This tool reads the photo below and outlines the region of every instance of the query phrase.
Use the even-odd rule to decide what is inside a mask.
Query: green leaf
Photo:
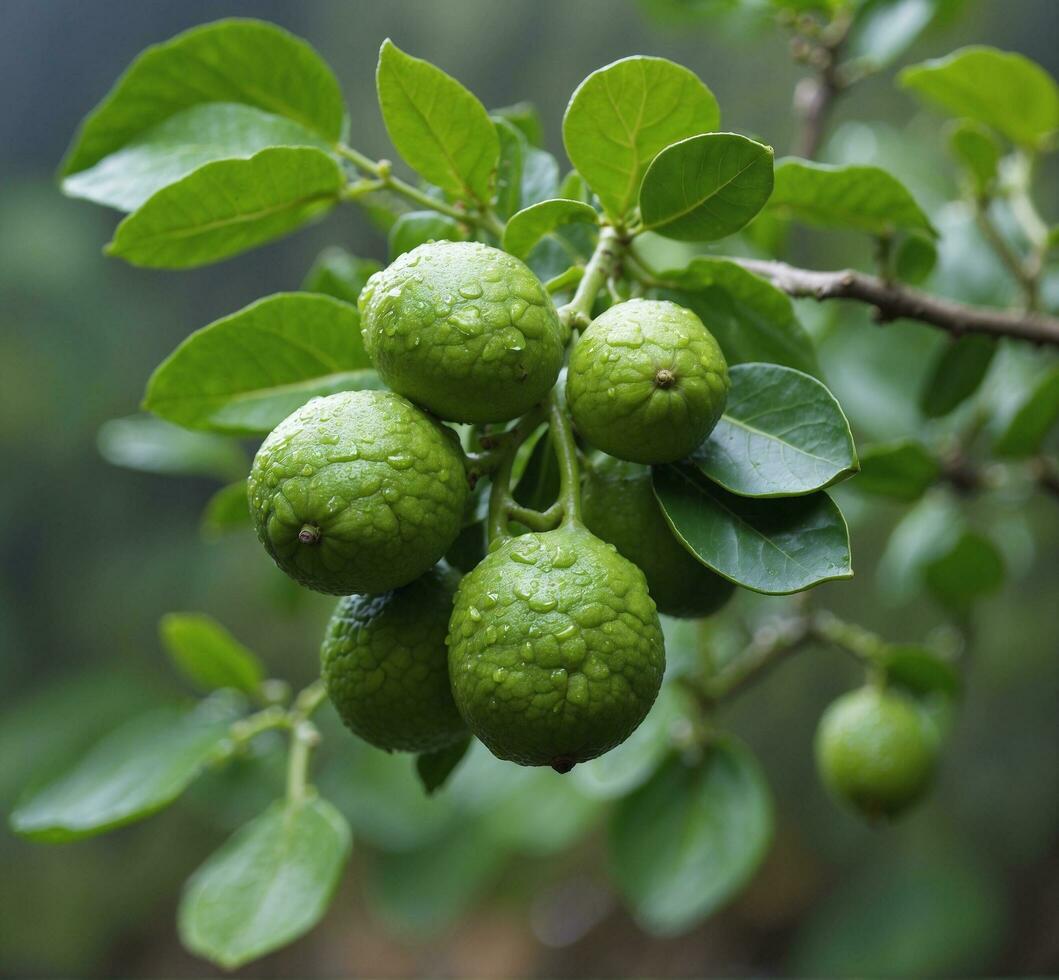
[[[297,939],[317,924],[326,911],[351,851],[351,834],[345,819],[331,804],[317,796],[301,802],[278,801],[239,830],[190,877],[180,904],[178,922],[181,939],[188,949],[227,969],[235,968]]]
[[[482,202],[489,202],[499,154],[499,143],[495,127],[482,103],[459,82],[428,62],[408,55],[387,39],[381,46],[376,79],[379,102],[386,128],[391,140],[405,162],[426,179],[454,196],[474,198]]]
[[[315,396],[379,385],[363,347],[356,308],[321,294],[279,293],[256,302],[191,334],[154,372],[147,386],[144,407],[158,416],[188,428],[240,434],[265,434],[287,415]]]
[[[503,248],[514,255],[524,259],[540,240],[561,225],[577,222],[598,224],[599,218],[594,209],[583,202],[561,199],[552,199],[535,204],[516,213],[507,224],[503,238]]]
[[[780,499],[756,499],[735,496],[716,486],[691,466],[666,466],[654,468],[654,489],[666,520],[679,540],[701,562],[724,577],[751,590],[766,594],[786,594],[801,591],[826,581],[852,577],[848,530],[839,509],[825,492]]]
[[[979,123],[969,120],[962,120],[954,125],[949,134],[949,148],[953,156],[971,178],[974,190],[979,194],[988,193],[997,177],[1001,155],[1001,147],[989,129]]]
[[[259,691],[264,675],[264,667],[255,654],[237,641],[224,627],[211,617],[203,614],[171,613],[162,617],[159,624],[160,637],[174,665],[194,684],[206,692],[226,688],[238,690],[253,696]]]
[[[209,700],[193,711],[164,708],[130,721],[103,738],[69,771],[27,795],[16,807],[10,818],[10,826],[20,835],[47,842],[63,842],[85,838],[145,818],[172,802],[223,748],[234,713],[229,702]]]
[[[525,152],[527,148],[525,137],[514,125],[505,119],[494,119],[500,146],[496,178],[495,209],[500,218],[507,219],[518,210],[521,204],[521,185]]]
[[[724,414],[706,440],[693,455],[690,461],[707,477],[732,493],[749,497],[781,497],[807,494],[834,484],[854,474],[859,466],[849,424],[836,399],[824,385],[807,374],[782,366],[762,363],[737,365],[730,369],[731,385]]]
[[[520,131],[530,146],[543,147],[544,143],[543,125],[538,111],[535,105],[527,101],[522,101],[512,105],[493,110],[493,115],[500,117]]]
[[[523,152],[523,164],[521,186],[521,206],[527,206],[559,196],[558,189],[560,172],[558,163],[553,155],[543,150],[527,145]]]
[[[998,590],[1004,582],[1005,567],[1002,555],[990,539],[972,529],[964,529],[950,549],[929,561],[923,568],[923,578],[932,595],[946,607],[959,614],[966,614],[977,600]]]
[[[247,497],[246,479],[244,478],[221,488],[212,495],[205,506],[200,523],[200,531],[205,538],[212,539],[233,530],[252,527]]]
[[[921,410],[929,418],[937,418],[947,415],[978,390],[989,368],[997,348],[996,340],[984,335],[968,335],[952,342],[943,348],[936,357],[929,376],[921,392],[920,399]]]
[[[860,456],[861,471],[854,484],[860,491],[910,502],[919,499],[938,479],[941,467],[938,460],[923,444],[913,439],[901,439],[890,442],[876,444],[863,447]]]
[[[325,294],[356,306],[360,293],[368,278],[383,267],[377,260],[358,258],[338,246],[330,246],[322,251],[313,264],[300,286],[303,291]]]
[[[1041,376],[1026,397],[1020,404],[995,441],[993,449],[996,455],[1014,458],[1023,458],[1035,455],[1040,451],[1046,437],[1059,420],[1059,365]]]
[[[454,744],[438,751],[421,754],[416,757],[416,771],[427,795],[432,795],[441,788],[465,756],[471,744],[470,735]]]
[[[278,238],[330,209],[338,200],[345,181],[340,165],[324,151],[307,147],[273,147],[245,159],[220,160],[205,165],[159,191],[120,223],[106,251],[135,265],[154,268],[191,268],[226,258]]]
[[[683,139],[716,130],[720,119],[717,102],[710,90],[689,70],[666,59],[633,55],[591,73],[575,90],[563,118],[563,139],[570,160],[599,198],[606,213],[615,219],[623,219],[634,207],[647,167],[664,148]]]
[[[136,59],[107,96],[85,120],[63,162],[61,173],[66,176],[83,171],[132,142],[147,130],[186,109],[205,103],[241,103],[289,119],[332,145],[343,137],[347,120],[340,88],[331,70],[307,43],[278,27],[262,21],[231,19],[193,28],[164,43],[150,47]]]
[[[146,416],[134,416],[107,421],[101,426],[97,435],[97,445],[101,456],[113,465],[146,472],[170,475],[200,475],[230,480],[246,472],[248,462],[242,449],[230,439],[203,433],[192,433],[163,421]]]
[[[229,158],[248,158],[263,149],[274,146],[309,146],[329,150],[328,142],[296,122],[250,106],[232,103],[207,103],[183,110],[141,133],[123,147],[93,165],[64,179],[63,190],[68,195],[89,200],[125,211],[133,211],[160,189],[186,176],[206,163]]]
[[[697,255],[683,270],[665,273],[664,278],[679,284],[682,288],[673,298],[694,311],[718,340],[730,365],[745,362],[770,362],[780,364],[815,375],[820,372],[812,339],[797,318],[790,298],[766,280],[725,259]]]
[[[399,216],[390,229],[388,237],[388,253],[391,262],[399,256],[427,242],[440,240],[457,241],[465,237],[458,223],[453,219],[432,211],[413,211]]]
[[[666,237],[686,241],[710,241],[722,238],[739,230],[757,214],[768,200],[773,188],[773,152],[771,148],[736,134],[719,133],[691,137],[665,148],[649,166],[640,190],[640,205],[644,226]]]
[[[920,231],[933,236],[936,232],[929,220],[909,192],[895,177],[878,167],[858,165],[834,166],[787,157],[777,163],[775,169],[775,186],[768,206],[803,223],[829,229],[850,229],[877,235],[890,235],[898,231]]]
[[[939,695],[955,697],[961,689],[960,676],[955,667],[928,647],[914,644],[888,646],[880,659],[880,664],[884,669],[888,683],[897,685],[916,697]]]
[[[900,57],[938,16],[940,7],[952,5],[936,0],[863,0],[858,6],[848,38],[843,47],[843,55],[859,64],[860,70],[876,70],[886,67]]]
[[[772,805],[767,785],[754,757],[741,743],[727,737],[711,742],[702,761],[689,765],[674,755],[659,768],[652,779],[618,804],[610,828],[611,865],[617,884],[639,920],[652,934],[669,935],[683,932],[718,910],[748,883],[767,851],[773,832]]]
[[[930,238],[921,234],[913,234],[903,238],[897,249],[894,258],[894,270],[898,278],[913,284],[919,284],[925,281],[933,270],[937,260],[937,248]]]
[[[904,69],[899,76],[900,83],[928,102],[959,118],[968,118],[987,125],[1013,142],[1034,149],[1043,147],[1059,127],[1059,85],[1042,67],[1024,56],[984,46],[969,46],[961,49],[944,58],[927,61]]]

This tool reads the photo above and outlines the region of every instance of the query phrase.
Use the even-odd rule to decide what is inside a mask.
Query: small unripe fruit
[[[650,464],[676,461],[692,453],[713,429],[723,412],[729,386],[727,365],[720,346],[693,312],[668,301],[638,299],[616,304],[593,321],[573,349],[567,374],[567,399],[576,429],[595,447],[622,460]]]
[[[818,769],[824,782],[835,795],[869,817],[893,817],[919,799],[930,783],[936,763],[937,737],[929,721],[911,700],[901,695],[869,685],[841,696],[825,711],[818,726],[815,746]]]

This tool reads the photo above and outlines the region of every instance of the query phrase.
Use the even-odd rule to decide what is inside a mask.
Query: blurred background
[[[293,589],[246,530],[220,538],[199,532],[202,508],[214,490],[243,473],[245,461],[225,445],[202,451],[201,476],[168,477],[111,465],[96,444],[101,424],[136,411],[149,372],[191,331],[273,290],[296,288],[323,245],[340,242],[356,254],[385,260],[385,242],[361,213],[348,208],[293,238],[215,267],[178,274],[136,270],[101,255],[117,215],[61,196],[52,175],[77,124],[140,50],[187,27],[226,15],[266,17],[309,39],[338,73],[350,106],[352,144],[375,157],[390,154],[374,99],[375,52],[384,36],[447,69],[494,108],[528,98],[541,107],[548,149],[561,155],[560,120],[570,92],[590,70],[630,53],[662,54],[694,69],[718,96],[726,127],[757,136],[785,153],[792,141],[791,90],[803,71],[789,59],[785,35],[738,16],[713,16],[725,3],[617,0],[271,2],[4,0],[0,52],[0,443],[10,471],[0,483],[0,806],[6,813],[26,782],[65,766],[105,730],[148,705],[190,694],[168,667],[157,637],[158,617],[172,610],[211,612],[292,683],[310,681],[330,600]],[[326,715],[316,778],[355,828],[353,865],[324,924],[307,938],[245,971],[255,976],[819,976],[1040,975],[1059,971],[1059,666],[1055,599],[1059,593],[1059,510],[1052,499],[1002,496],[964,514],[982,523],[1003,555],[1007,578],[970,616],[966,691],[934,796],[895,826],[870,827],[832,805],[813,772],[812,734],[822,708],[858,676],[838,652],[807,650],[724,710],[723,722],[757,751],[776,797],[777,831],[771,853],[747,890],[722,912],[680,937],[649,936],[623,907],[606,875],[606,820],[611,801],[663,741],[673,708],[663,699],[632,751],[575,778],[500,766],[476,753],[437,799],[423,797],[406,758],[391,758],[354,742]],[[181,883],[231,830],[262,809],[282,785],[281,758],[265,748],[224,775],[209,776],[162,816],[93,841],[49,849],[0,833],[0,972],[8,976],[193,977],[217,973],[179,948],[173,919]],[[1004,303],[1011,292],[959,207],[936,116],[922,113],[883,70],[842,100],[820,157],[833,162],[878,162],[900,174],[945,234],[931,289],[977,302]],[[859,442],[922,433],[914,397],[940,336],[903,323],[879,330],[860,309],[798,307],[820,344],[825,376],[850,416]],[[905,580],[917,533],[905,506],[870,501],[851,488],[840,494],[852,527],[856,580],[817,589],[819,603],[900,641],[942,635],[949,618]],[[1059,75],[1059,5],[1052,0],[966,0],[922,35],[902,61],[942,55],[976,41],[1024,53]],[[813,234],[795,240],[798,260],[824,269],[871,257],[841,235]],[[982,397],[1001,399],[1042,354],[1008,351],[995,364]],[[740,597],[735,612],[749,622],[782,611],[787,600]],[[1053,223],[1059,214],[1055,168],[1041,177],[1041,209]],[[951,502],[930,497],[937,518]],[[673,631],[671,657],[686,637]]]

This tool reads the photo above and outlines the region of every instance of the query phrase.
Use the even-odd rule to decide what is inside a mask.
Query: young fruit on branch
[[[249,502],[259,538],[281,569],[301,584],[321,592],[342,595],[383,592],[407,584],[434,566],[459,533],[468,490],[463,454],[454,433],[398,395],[379,391],[356,391],[314,399],[285,419],[264,441],[255,457],[248,483]]]

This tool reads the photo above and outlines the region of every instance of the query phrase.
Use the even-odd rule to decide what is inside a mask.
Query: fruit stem
[[[320,742],[320,733],[314,724],[308,719],[324,699],[326,692],[322,680],[318,679],[300,692],[288,714],[290,729],[290,742],[287,773],[287,799],[297,804],[306,798],[308,786],[308,768],[312,749]]]
[[[577,446],[569,419],[562,408],[557,390],[553,389],[548,399],[550,434],[560,473],[560,491],[559,498],[563,511],[563,524],[580,524],[581,512],[580,475]]]
[[[626,248],[617,230],[605,224],[601,229],[597,244],[571,301],[559,309],[559,315],[565,327],[583,330],[591,323],[591,310],[597,296],[612,275],[617,264]]]
[[[491,486],[487,519],[488,541],[508,536],[508,521],[512,508],[516,506],[512,498],[510,485],[517,452],[526,439],[537,429],[546,416],[544,403],[536,406],[519,419],[511,428],[495,436],[495,450],[498,454],[494,459],[491,475]]]

